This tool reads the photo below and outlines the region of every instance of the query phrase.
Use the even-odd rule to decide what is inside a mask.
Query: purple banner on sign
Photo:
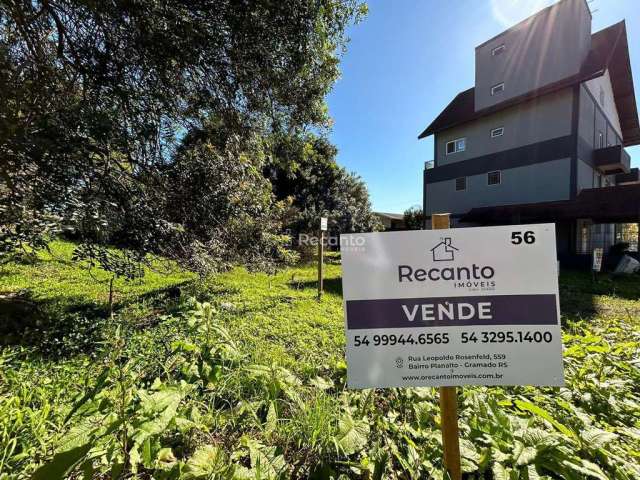
[[[513,295],[392,299],[360,300],[346,301],[347,323],[349,329],[408,328],[496,325],[558,325],[556,296],[552,294],[542,294],[538,295]]]

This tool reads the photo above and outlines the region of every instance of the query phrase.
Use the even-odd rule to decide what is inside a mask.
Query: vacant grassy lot
[[[10,343],[37,344],[39,350],[48,353],[63,353],[76,352],[93,343],[98,337],[108,311],[108,274],[98,269],[91,270],[72,261],[74,243],[55,241],[49,244],[49,251],[38,252],[36,259],[24,259],[0,265],[0,345]],[[195,275],[180,270],[170,263],[155,261],[145,272],[144,279],[129,282],[119,279],[115,281],[115,304],[129,317],[153,314],[153,305],[165,303],[167,288],[186,284],[194,279]]]
[[[12,325],[0,353],[0,479],[28,478],[40,467],[35,478],[442,478],[437,393],[433,388],[354,392],[345,390],[344,342],[340,268],[336,262],[327,266],[326,293],[321,302],[315,301],[315,267],[290,268],[275,275],[257,274],[240,269],[203,280],[175,270],[152,271],[139,283],[119,285],[119,308],[115,319],[106,320],[106,288],[70,262],[71,243],[54,242],[52,252],[29,264],[6,264],[0,268],[0,290],[5,325]],[[604,276],[593,286],[588,275],[569,273],[561,276],[561,300],[564,326],[566,388],[466,388],[460,396],[463,461],[467,478],[506,479],[640,479],[640,283],[637,277],[613,280]]]

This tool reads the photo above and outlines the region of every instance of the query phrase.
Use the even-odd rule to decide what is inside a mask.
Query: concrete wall
[[[463,214],[475,207],[481,207],[512,204],[542,202],[568,199],[570,195],[570,158],[565,158],[521,167],[502,170],[502,180],[500,185],[487,185],[487,173],[467,177],[467,189],[463,191],[455,191],[455,179],[438,182],[426,185],[426,214],[441,213]]]
[[[571,76],[578,73],[591,45],[591,16],[585,0],[563,0],[475,48],[475,110],[480,110],[521,95]],[[492,96],[490,87],[502,82],[506,85],[503,92]],[[502,44],[506,46],[502,54],[493,56],[491,50]]]
[[[572,106],[572,90],[568,88],[514,106],[471,122],[439,133],[435,135],[437,155],[435,165],[439,166],[539,142],[571,134]],[[446,143],[462,137],[466,137],[466,151],[446,155]],[[504,127],[504,136],[491,138],[490,131],[497,127]]]

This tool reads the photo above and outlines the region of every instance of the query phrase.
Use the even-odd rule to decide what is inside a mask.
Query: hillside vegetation
[[[107,320],[106,297],[108,289],[70,261],[73,244],[55,241],[51,252],[30,263],[8,263],[0,266],[0,304],[6,333],[0,355],[0,479],[115,478],[193,479],[358,478],[442,478],[437,390],[429,388],[351,391],[345,389],[344,334],[339,258],[328,257],[324,297],[317,302],[314,265],[290,268],[273,275],[249,273],[240,268],[202,280],[168,265],[157,265],[140,281],[118,283],[116,317]],[[640,288],[637,277],[613,280],[603,275],[595,285],[586,274],[562,273],[561,300],[564,328],[566,388],[466,388],[459,391],[463,464],[467,479],[639,479],[640,473]]]

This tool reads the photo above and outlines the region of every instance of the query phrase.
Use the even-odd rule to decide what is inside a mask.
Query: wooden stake
[[[323,291],[323,255],[324,231],[320,230],[320,237],[318,247],[318,291],[317,296],[320,301]]]
[[[445,468],[451,480],[461,480],[461,465],[459,441],[457,406],[457,391],[456,387],[440,387],[440,409],[442,436],[444,455],[444,462]]]
[[[445,468],[451,480],[461,480],[461,465],[459,439],[457,405],[457,394],[456,387],[440,387],[439,391],[440,395],[440,410],[442,437],[444,456],[444,462]],[[433,214],[431,218],[432,224],[432,229],[446,229],[450,228],[450,219],[449,214]]]

